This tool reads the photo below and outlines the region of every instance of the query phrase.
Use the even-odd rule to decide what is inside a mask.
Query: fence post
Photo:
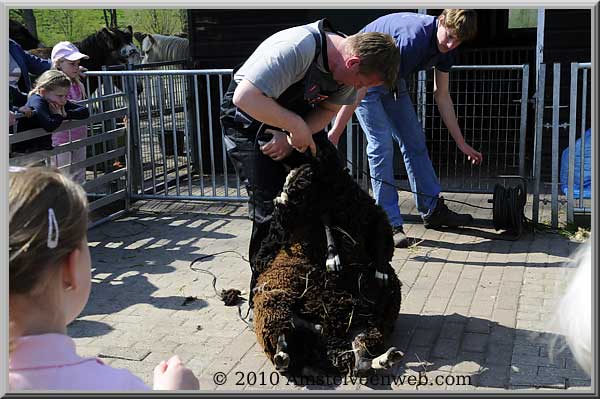
[[[533,197],[532,216],[532,221],[537,224],[539,220],[539,198],[541,173],[542,134],[544,107],[545,85],[545,64],[541,64],[539,67],[539,72],[536,99],[536,119],[535,126],[534,149],[534,171],[533,175],[534,181]]]
[[[521,106],[520,113],[520,132],[519,155],[519,175],[525,178],[525,161],[526,141],[527,119],[527,113],[529,85],[529,65],[525,64],[522,68],[522,82],[520,106]]]
[[[128,106],[128,132],[127,151],[128,157],[127,168],[131,170],[128,191],[131,198],[131,194],[137,194],[142,190],[143,180],[143,166],[140,154],[139,119],[139,111],[137,97],[137,88],[135,76],[130,75],[125,77],[125,93],[127,94]],[[127,70],[133,70],[133,65],[128,63]]]
[[[577,111],[578,67],[578,63],[571,63],[570,114],[569,126],[568,165],[568,179],[567,202],[567,223],[574,223],[574,177],[575,155],[575,147],[576,125],[577,125],[576,118]]]
[[[558,229],[558,197],[559,183],[558,179],[559,169],[559,122],[560,100],[560,63],[554,63],[553,78],[553,95],[552,118],[552,177],[551,200],[551,225],[552,229]]]

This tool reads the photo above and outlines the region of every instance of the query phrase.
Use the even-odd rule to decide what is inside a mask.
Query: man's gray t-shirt
[[[274,34],[262,42],[259,46],[234,75],[234,79],[238,83],[245,79],[251,83],[269,97],[276,99],[289,87],[304,77],[315,57],[316,43],[311,31],[302,26],[287,29]],[[352,104],[356,97],[356,90],[351,86],[340,85],[339,89],[333,93],[330,93],[326,101],[335,104]],[[333,78],[323,65],[322,53],[327,50],[323,47],[316,63],[317,69],[325,76]],[[319,21],[308,25],[318,30]]]

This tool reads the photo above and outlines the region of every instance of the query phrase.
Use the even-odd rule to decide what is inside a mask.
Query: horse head
[[[104,65],[127,64],[139,64],[141,61],[140,51],[133,42],[133,28],[129,25],[124,31],[116,28],[104,28],[97,34],[97,38],[104,44],[109,51],[104,55],[106,56]]]
[[[155,52],[155,48],[157,44],[156,40],[153,35],[149,34],[145,34],[141,41],[142,59],[142,64],[146,64],[154,61],[153,52]]]
[[[28,50],[43,47],[43,44],[23,25],[17,21],[9,18],[9,37],[19,44],[24,50]]]

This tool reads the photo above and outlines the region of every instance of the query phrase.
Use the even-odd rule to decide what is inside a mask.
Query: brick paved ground
[[[114,366],[128,368],[150,385],[153,367],[176,352],[200,378],[202,390],[255,390],[260,389],[413,390],[417,387],[383,378],[351,384],[309,385],[288,384],[284,377],[279,378],[256,342],[254,334],[239,317],[237,308],[224,306],[215,296],[210,275],[190,270],[190,261],[204,255],[225,251],[234,251],[206,259],[194,265],[217,275],[216,289],[236,288],[248,291],[249,267],[239,254],[246,256],[250,229],[243,204],[172,202],[137,202],[137,211],[131,215],[90,230],[89,237],[93,261],[93,286],[90,301],[80,317],[69,326],[69,334],[75,337],[80,352],[85,355],[99,356]],[[395,250],[393,265],[404,285],[401,312],[389,343],[406,352],[405,361],[386,376],[417,376],[424,370],[430,381],[438,375],[448,382],[439,386],[422,386],[417,389],[458,390],[534,389],[590,389],[590,380],[577,366],[568,350],[550,358],[548,343],[555,336],[547,327],[547,322],[572,270],[559,268],[579,244],[553,234],[530,234],[517,241],[494,240],[497,234],[489,222],[491,211],[475,210],[479,225],[458,232],[425,230],[418,222],[412,207],[406,233],[419,241],[415,248]],[[489,196],[457,194],[450,197],[489,206],[485,201]],[[227,383],[216,387],[212,376],[217,372],[227,373]],[[411,209],[412,198],[403,194],[403,209]],[[454,385],[450,382],[469,377],[471,385]],[[184,305],[185,297],[198,298]]]

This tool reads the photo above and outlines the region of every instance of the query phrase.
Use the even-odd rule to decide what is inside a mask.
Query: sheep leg
[[[330,218],[328,214],[322,214],[322,220],[323,224],[324,224],[327,242],[327,253],[326,268],[328,272],[338,272],[342,269],[340,260],[331,229],[330,224]]]
[[[391,347],[383,354],[372,360],[372,365],[371,363],[373,369],[389,369],[395,365],[404,357],[404,353],[400,351],[395,347]]]
[[[367,357],[367,349],[365,343],[366,335],[363,333],[358,333],[352,342],[352,347],[354,352],[355,358],[354,374],[358,376],[364,376],[371,370],[372,366],[372,360]]]
[[[293,325],[297,328],[302,328],[310,331],[316,334],[321,334],[322,330],[322,326],[319,324],[311,323],[307,321],[299,316],[295,314],[293,316]]]
[[[283,335],[279,335],[276,349],[276,353],[273,360],[275,367],[277,371],[285,371],[288,369],[290,362],[290,358],[287,352],[287,343],[285,340],[285,336]]]

